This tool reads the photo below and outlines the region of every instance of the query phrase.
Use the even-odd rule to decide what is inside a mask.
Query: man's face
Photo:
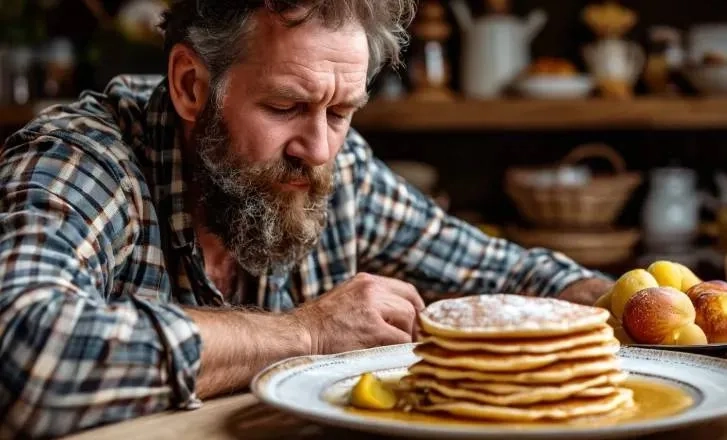
[[[198,157],[194,164],[196,181],[200,188],[207,227],[220,238],[245,269],[257,275],[268,269],[289,269],[315,246],[325,224],[328,198],[333,188],[333,160],[343,143],[353,112],[365,103],[368,60],[368,45],[363,28],[353,23],[335,30],[327,29],[314,20],[297,27],[287,28],[276,18],[266,13],[258,13],[249,50],[243,62],[235,64],[228,72],[219,96],[213,96],[194,127],[193,138]]]

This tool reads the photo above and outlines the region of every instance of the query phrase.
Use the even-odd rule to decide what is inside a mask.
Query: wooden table
[[[91,430],[65,438],[69,440],[128,440],[132,439],[177,440],[187,439],[218,440],[242,439],[246,440],[275,439],[338,439],[367,440],[391,438],[320,426],[277,411],[258,402],[250,393],[233,396],[209,401],[200,410],[162,413]],[[641,437],[642,440],[727,440],[727,420],[720,421],[664,434]]]

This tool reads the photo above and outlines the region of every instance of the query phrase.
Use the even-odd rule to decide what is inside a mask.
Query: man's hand
[[[417,313],[425,308],[424,302],[413,285],[395,279],[360,273],[316,300],[293,312],[310,335],[312,353],[317,354],[328,354],[377,346],[411,342],[415,330]]]
[[[284,358],[302,355],[332,353],[381,345],[410,342],[414,331],[417,312],[424,308],[424,303],[414,287],[402,281],[365,274],[360,274],[329,292],[317,300],[303,306],[292,313],[274,314],[239,310],[190,308],[185,309],[200,328],[202,343],[201,368],[196,387],[199,397],[205,398],[235,391],[248,386],[253,376],[263,368]]]
[[[594,305],[599,298],[603,295],[614,285],[613,281],[600,278],[592,278],[578,281],[571,284],[560,293],[557,298],[584,305]]]

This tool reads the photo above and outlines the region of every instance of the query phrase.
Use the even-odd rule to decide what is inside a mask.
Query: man
[[[374,158],[364,140],[349,127],[353,113],[366,102],[366,84],[385,62],[396,63],[414,0],[261,1],[174,0],[164,22],[168,68],[166,77],[118,77],[102,93],[86,93],[74,104],[50,109],[8,140],[0,158],[0,387],[1,435],[57,435],[171,408],[197,408],[202,399],[246,388],[255,373],[275,361],[295,355],[324,354],[413,340],[416,313],[425,306],[416,289],[467,294],[505,292],[556,296],[580,302],[593,302],[611,284],[562,256],[542,249],[525,250],[503,240],[490,238],[445,213]]]

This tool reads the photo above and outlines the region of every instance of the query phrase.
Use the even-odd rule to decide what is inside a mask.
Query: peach
[[[673,331],[689,323],[694,323],[696,314],[694,306],[688,297],[681,291],[669,287],[645,288],[632,296],[625,305],[622,320],[623,326],[628,333],[636,342],[644,344],[659,344],[667,338]]]
[[[694,302],[696,313],[695,323],[703,329],[710,343],[718,343],[727,342],[727,292],[713,292],[709,291],[703,293],[696,298]]]
[[[693,302],[702,294],[708,292],[714,292],[718,293],[723,292],[727,292],[727,282],[720,280],[714,280],[710,281],[705,281],[697,284],[688,289],[686,293]]]
[[[678,263],[674,263],[682,270],[682,282],[680,290],[685,293],[691,288],[695,285],[700,283],[703,281],[698,277],[687,267]]]
[[[613,294],[613,290],[611,289],[600,297],[598,299],[594,305],[596,307],[598,307],[611,311],[611,302]]]
[[[640,291],[647,288],[658,287],[658,283],[654,277],[650,273],[643,269],[634,269],[623,274],[615,283],[612,289],[611,304],[611,310],[617,320],[622,320],[625,305],[629,299],[635,294]]]
[[[667,261],[657,261],[648,266],[647,271],[657,280],[659,287],[670,287],[681,290],[683,275],[682,269],[674,263]]]
[[[674,329],[665,339],[661,341],[661,345],[702,345],[708,343],[708,339],[704,331],[696,323],[689,323],[681,327]]]

